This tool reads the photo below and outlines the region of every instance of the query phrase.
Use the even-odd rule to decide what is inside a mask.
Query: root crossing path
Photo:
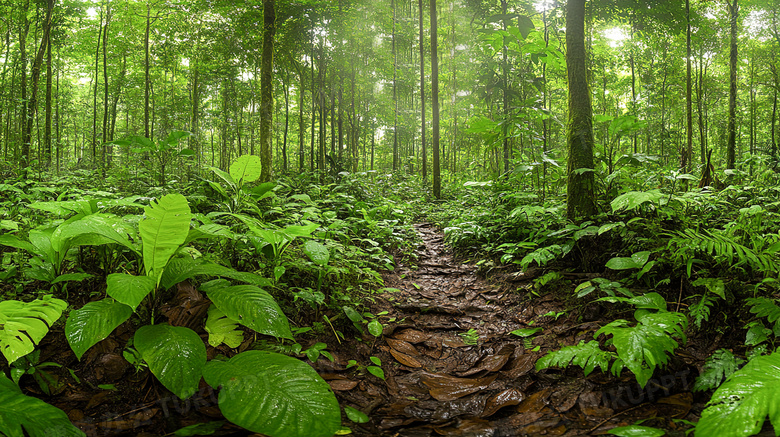
[[[476,266],[457,261],[443,243],[443,235],[431,224],[420,224],[415,226],[422,239],[416,267],[401,266],[384,277],[388,291],[378,297],[372,307],[373,314],[387,313],[380,320],[396,319],[386,325],[382,337],[372,342],[368,333],[363,336],[364,342],[352,341],[343,344],[334,363],[325,363],[322,357],[316,365],[336,393],[342,405],[349,405],[367,414],[371,419],[364,424],[348,423],[355,436],[472,436],[597,435],[617,426],[628,425],[645,418],[656,417],[654,426],[673,426],[672,418],[688,418],[692,402],[691,393],[684,390],[693,378],[683,372],[674,372],[642,390],[628,371],[619,379],[595,370],[586,378],[579,369],[534,371],[537,359],[549,350],[591,339],[601,324],[594,322],[582,322],[578,309],[564,310],[552,293],[535,295],[533,274],[499,274],[490,283],[476,276]],[[380,358],[385,380],[365,370],[372,364],[370,357]],[[346,367],[344,358],[361,357],[358,366]]]

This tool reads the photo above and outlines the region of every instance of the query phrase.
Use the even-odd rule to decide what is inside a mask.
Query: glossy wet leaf
[[[239,354],[227,361],[210,361],[203,372],[206,382],[214,388],[221,386],[219,396],[219,407],[226,418],[232,422],[251,431],[274,437],[330,437],[339,429],[341,422],[341,411],[335,396],[326,382],[308,365],[297,359],[280,354],[260,351],[248,351]]]
[[[383,380],[385,379],[385,375],[384,371],[381,367],[375,366],[367,366],[367,371],[371,374]]]
[[[123,273],[114,273],[107,276],[107,286],[106,293],[117,301],[130,306],[134,311],[145,297],[154,290],[156,284],[153,278],[146,276],[136,276]]]
[[[185,399],[191,396],[197,389],[206,361],[206,349],[199,335],[187,327],[174,327],[166,324],[141,326],[134,335],[134,346],[148,366],[150,370],[165,387],[181,399]]]
[[[249,285],[238,285],[232,286],[225,280],[216,280],[205,284],[201,288],[218,308],[226,315],[239,323],[260,333],[280,338],[293,339],[288,319],[272,296],[265,291],[257,287]]]
[[[615,435],[621,437],[661,437],[667,434],[665,431],[656,428],[637,425],[631,425],[627,426],[619,427],[614,428],[607,432],[607,434]]]
[[[780,406],[777,401],[777,388],[780,383],[780,353],[776,352],[770,355],[757,357],[748,362],[744,367],[730,376],[714,393],[696,426],[696,435],[706,436],[735,437],[750,436],[760,432],[767,416],[776,431],[780,428]]]
[[[310,240],[303,243],[303,250],[306,255],[311,259],[313,263],[319,266],[327,265],[330,257],[330,253],[326,247],[322,244],[318,242]]]
[[[153,201],[144,211],[145,215],[139,224],[139,230],[143,243],[143,257],[146,274],[152,278],[158,283],[163,270],[171,257],[188,236],[190,223],[192,215],[186,198],[180,194],[168,194],[157,201]]]
[[[109,297],[101,300],[88,303],[80,309],[71,312],[65,326],[65,334],[68,341],[77,358],[80,360],[83,354],[91,347],[108,336],[115,328],[128,319],[132,314],[132,308]]]
[[[524,328],[515,330],[510,332],[510,334],[516,335],[520,337],[529,337],[539,332],[543,331],[543,328],[539,327],[535,327],[537,328]]]
[[[67,306],[65,301],[48,296],[28,302],[13,300],[0,301],[0,350],[8,363],[12,363],[21,357],[33,351],[36,346],[48,332],[50,327],[58,320]]]
[[[51,436],[64,437],[77,437],[86,436],[83,432],[74,426],[66,414],[61,410],[39,399],[24,395],[14,382],[7,378],[4,373],[0,372],[0,434],[10,437],[47,437]]]
[[[476,392],[486,389],[496,378],[497,374],[481,378],[460,378],[439,374],[425,374],[421,380],[429,389],[430,395],[437,400],[442,401],[451,401]]]
[[[371,320],[373,321],[369,322],[367,327],[370,334],[376,337],[378,337],[382,335],[383,329],[383,325],[377,320]]]

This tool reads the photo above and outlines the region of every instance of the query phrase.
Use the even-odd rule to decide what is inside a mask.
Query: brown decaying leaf
[[[425,373],[421,381],[430,388],[429,392],[431,396],[440,401],[447,401],[456,399],[476,392],[485,389],[496,379],[497,375],[494,375],[482,378],[459,378],[445,375]]]
[[[163,306],[161,313],[167,317],[169,322],[173,326],[184,326],[199,332],[203,331],[203,321],[205,318],[211,301],[205,297],[186,280],[176,285],[177,289],[177,294],[171,303]]]
[[[507,362],[514,352],[514,345],[509,344],[502,347],[497,354],[493,354],[482,357],[478,363],[478,365],[466,371],[457,373],[460,376],[469,376],[484,371],[491,372],[495,372],[501,369]]]
[[[357,386],[359,382],[350,380],[336,379],[338,380],[333,380],[327,382],[334,391],[347,391],[351,390]]]
[[[391,348],[389,351],[392,356],[399,362],[404,365],[409,367],[418,368],[422,367],[422,364],[415,358],[411,356]]]
[[[420,354],[416,347],[410,343],[406,341],[392,338],[385,338],[389,346],[399,352],[412,356],[419,356]]]
[[[496,413],[500,409],[506,406],[517,405],[526,397],[518,389],[510,388],[496,394],[487,400],[484,411],[482,412],[481,417],[488,417]]]
[[[405,329],[401,331],[394,334],[393,337],[396,339],[405,341],[414,344],[423,342],[429,339],[431,335],[418,330],[412,329]]]

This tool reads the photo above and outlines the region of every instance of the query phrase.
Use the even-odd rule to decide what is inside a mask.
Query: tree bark
[[[37,103],[38,85],[41,67],[48,43],[50,32],[52,17],[54,0],[47,0],[47,10],[43,28],[43,33],[38,51],[34,60],[31,72],[31,91],[29,101],[29,108],[27,112],[27,118],[24,124],[23,141],[23,147],[27,147],[27,155],[23,157],[24,169],[29,163],[29,156],[32,137],[32,128],[37,108]]]
[[[730,22],[730,35],[731,39],[730,46],[730,76],[729,99],[728,127],[727,158],[726,169],[734,169],[736,165],[736,116],[737,82],[737,58],[738,54],[737,45],[737,36],[738,4],[738,0],[733,0],[733,4],[729,4]]]
[[[692,68],[691,33],[690,6],[690,0],[686,0],[686,19],[687,23],[686,30],[686,117],[686,149],[682,155],[681,166],[681,170],[685,172],[690,172],[692,167],[693,133],[692,98]]]
[[[426,135],[426,122],[425,89],[425,68],[424,45],[424,40],[423,21],[424,17],[423,10],[423,0],[418,0],[419,14],[419,40],[420,62],[420,88],[421,110],[421,137],[422,159],[422,177],[423,181],[427,181],[427,158]]]
[[[592,111],[590,93],[588,89],[585,42],[585,0],[569,0],[567,4],[566,31],[566,58],[568,70],[569,104],[568,142],[567,197],[567,217],[574,221],[590,217],[596,212],[594,188],[593,159],[593,150]]]
[[[438,42],[437,13],[436,0],[430,0],[431,56],[431,77],[432,121],[433,173],[433,194],[436,199],[441,199],[440,153],[439,146],[440,142],[439,107],[439,88],[438,77],[439,73],[438,66]]]
[[[272,153],[273,93],[273,50],[275,34],[275,0],[263,0],[264,27],[263,32],[263,48],[261,66],[261,94],[260,117],[260,150],[262,167],[260,180],[265,183],[273,178],[272,163]]]

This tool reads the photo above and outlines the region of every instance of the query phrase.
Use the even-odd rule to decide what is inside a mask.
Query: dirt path
[[[629,425],[642,418],[659,417],[646,425],[675,429],[672,418],[689,418],[693,397],[687,390],[693,379],[683,360],[667,369],[669,374],[650,381],[643,391],[629,372],[624,371],[621,379],[596,371],[585,378],[577,367],[564,371],[550,370],[538,373],[534,369],[535,361],[549,349],[591,339],[601,323],[583,322],[580,309],[564,310],[551,293],[531,300],[525,298],[533,284],[532,275],[507,277],[497,286],[477,277],[474,266],[457,262],[444,245],[441,233],[426,223],[416,227],[425,244],[418,249],[418,268],[413,270],[403,265],[385,277],[386,286],[400,291],[385,293],[376,300],[373,313],[386,311],[399,322],[386,326],[383,338],[372,344],[356,343],[354,352],[364,357],[375,356],[381,358],[386,381],[364,372],[336,369],[331,373],[323,372],[342,403],[366,412],[372,418],[367,424],[350,426],[357,436],[454,436],[595,435],[619,425]],[[509,333],[514,329],[538,327],[542,329],[525,339]]]

